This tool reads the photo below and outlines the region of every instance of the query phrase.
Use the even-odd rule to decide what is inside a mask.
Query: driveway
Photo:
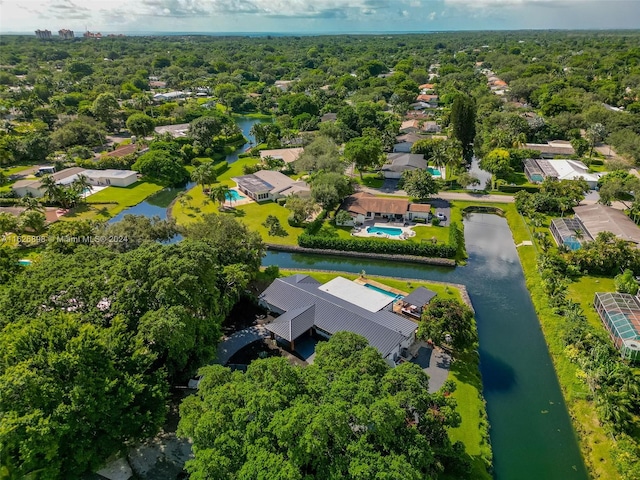
[[[445,219],[440,222],[440,226],[449,226],[451,219],[450,220],[451,212],[451,206],[448,200],[441,198],[433,198],[428,201],[431,206],[431,211],[434,217],[439,213],[444,214]]]
[[[243,348],[254,342],[264,339],[269,338],[269,332],[262,326],[253,326],[237,332],[224,340],[218,345],[216,362],[225,366],[232,356]]]
[[[447,200],[472,201],[499,203],[513,203],[514,199],[512,195],[494,195],[496,194],[453,192],[442,191],[437,194],[439,198]],[[403,190],[397,190],[397,180],[387,178],[380,189],[376,189],[360,185],[358,190],[376,195],[382,194],[387,195],[400,196],[405,197],[409,195]]]
[[[429,377],[429,393],[435,392],[441,388],[446,381],[448,377],[451,361],[451,357],[446,353],[439,349],[435,349],[425,346],[420,346],[417,352],[417,356],[410,362],[418,364]]]

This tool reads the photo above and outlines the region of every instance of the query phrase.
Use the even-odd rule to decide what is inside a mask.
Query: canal
[[[491,427],[490,433],[494,456],[494,478],[501,480],[582,480],[588,477],[545,341],[525,283],[524,276],[506,219],[490,214],[471,214],[465,221],[465,236],[469,260],[467,266],[453,269],[378,261],[284,253],[268,252],[263,265],[277,265],[281,268],[317,269],[347,271],[357,273],[363,270],[370,274],[459,283],[466,285],[476,312],[480,345],[480,365],[489,420]]]

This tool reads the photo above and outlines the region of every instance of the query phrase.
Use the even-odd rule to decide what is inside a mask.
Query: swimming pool
[[[236,201],[241,200],[246,198],[247,197],[242,195],[236,190],[229,190],[229,192],[227,192],[226,196],[228,200]]]
[[[371,226],[367,228],[367,233],[372,234],[381,235],[385,234],[391,236],[400,236],[403,232],[402,228],[386,227],[381,227]]]
[[[437,177],[441,177],[442,175],[440,170],[432,167],[428,167],[427,170],[432,176]]]
[[[404,298],[403,296],[378,287],[367,283],[363,285],[368,288],[383,294],[392,298],[395,300],[398,300]]]
[[[19,265],[24,266],[28,266],[32,264],[32,261],[28,259],[19,259],[18,262]]]

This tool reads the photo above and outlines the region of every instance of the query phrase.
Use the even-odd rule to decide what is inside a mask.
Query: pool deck
[[[237,206],[249,204],[254,202],[254,200],[250,198],[250,197],[239,192],[237,188],[231,188],[230,190],[234,191],[239,195],[243,197],[244,198],[236,199],[227,199],[225,203],[225,206],[231,207],[232,206]]]
[[[416,234],[411,227],[406,227],[401,224],[387,223],[375,223],[371,226],[366,224],[361,227],[354,227],[351,236],[370,238],[370,237],[377,238],[384,238],[396,240],[403,240],[415,236]],[[381,233],[370,233],[366,230],[370,227],[385,228],[391,228],[398,229],[403,232],[399,235],[392,235]]]
[[[407,296],[408,293],[391,287],[366,277],[359,277],[352,281],[361,285],[368,284],[389,292],[395,295]]]

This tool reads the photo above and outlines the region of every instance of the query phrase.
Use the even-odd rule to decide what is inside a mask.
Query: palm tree
[[[49,198],[52,202],[58,202],[60,197],[60,192],[61,190],[55,179],[50,175],[45,175],[40,182],[44,190],[45,196]]]
[[[191,180],[201,185],[204,193],[205,190],[205,186],[211,184],[216,181],[217,175],[211,163],[204,163],[193,170],[191,174]]]
[[[20,204],[25,207],[25,211],[35,211],[42,212],[45,210],[39,200],[33,197],[26,196],[20,199]]]
[[[265,126],[265,124],[259,123],[254,123],[250,130],[249,134],[255,138],[256,144],[260,144],[265,142],[268,134],[268,130]]]
[[[218,202],[220,208],[222,208],[224,204],[230,197],[229,191],[229,187],[225,185],[220,185],[212,190],[209,195],[211,199]]]
[[[82,197],[86,202],[86,191],[91,189],[91,184],[89,181],[88,177],[82,174],[79,174],[72,184],[75,189],[79,192]]]

